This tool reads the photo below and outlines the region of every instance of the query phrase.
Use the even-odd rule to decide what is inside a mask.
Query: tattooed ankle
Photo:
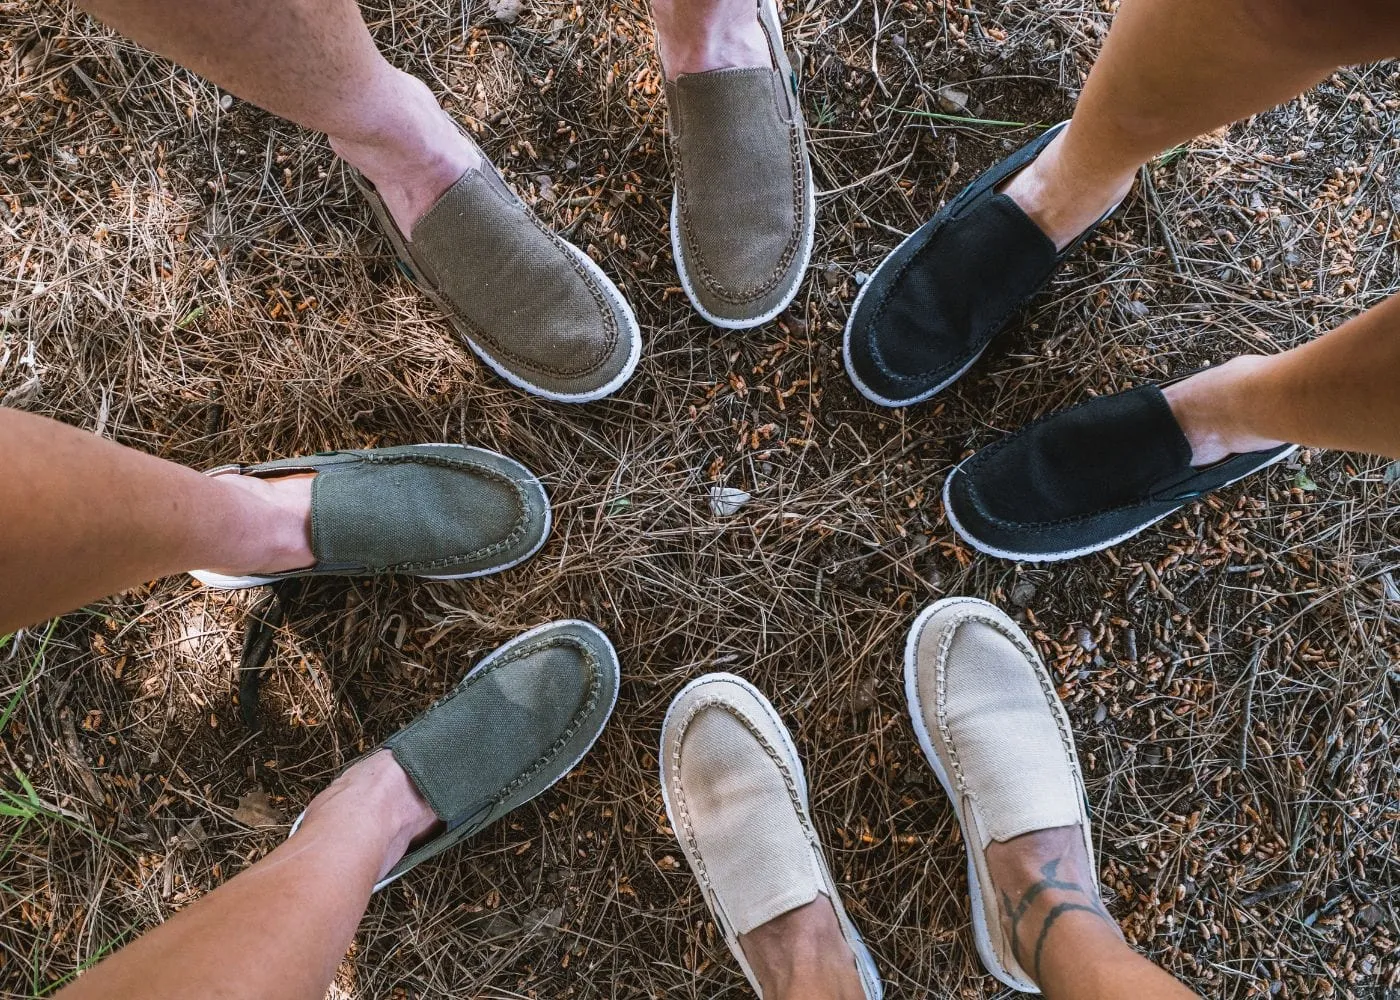
[[[1018,903],[1013,904],[1008,893],[1001,891],[1004,912],[1010,925],[1012,953],[1023,967],[1027,967],[1036,982],[1040,982],[1042,955],[1051,929],[1060,918],[1070,912],[1086,912],[1101,919],[1116,932],[1118,927],[1105,908],[1092,881],[1086,883],[1075,877],[1059,877],[1061,858],[1055,858],[1042,865],[1039,878],[1022,895]],[[1069,894],[1070,899],[1053,901],[1048,910],[1032,912],[1037,901],[1047,893]],[[1029,941],[1030,934],[1035,934],[1035,942],[1029,963],[1022,947]]]

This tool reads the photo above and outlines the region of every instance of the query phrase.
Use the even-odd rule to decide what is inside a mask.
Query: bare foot
[[[765,33],[760,25],[754,0],[653,0],[653,11],[663,67],[667,79],[672,80],[683,74],[730,68],[772,67],[773,63]]]
[[[315,473],[266,478],[228,473],[212,477],[215,482],[238,494],[240,502],[257,504],[257,535],[248,542],[237,565],[209,567],[212,571],[236,576],[278,573],[313,566],[316,560],[311,548],[311,488]]]
[[[388,69],[389,76],[383,84],[383,114],[379,116],[381,124],[372,134],[353,137],[329,136],[330,143],[335,153],[362,172],[384,200],[400,231],[409,238],[415,224],[453,183],[468,170],[482,166],[485,161],[477,145],[462,132],[421,81],[397,70]]]
[[[381,750],[353,764],[313,799],[306,809],[302,827],[314,827],[321,823],[370,823],[384,846],[383,859],[378,878],[382,879],[416,842],[421,842],[440,827],[440,821],[389,750]]]
[[[1239,400],[1248,398],[1248,379],[1270,360],[1265,356],[1245,355],[1204,370],[1163,389],[1163,394],[1192,448],[1192,465],[1205,466],[1233,455],[1274,448],[1286,443],[1241,430],[1232,415]]]
[[[819,896],[813,902],[783,914],[740,937],[742,949],[762,987],[765,1000],[865,1000],[865,993],[855,966],[854,956],[841,933],[833,906],[825,896]]]
[[[1080,179],[1061,169],[1060,153],[1068,127],[1060,132],[1033,161],[1009,180],[1002,189],[1054,243],[1058,250],[1063,250],[1128,194],[1135,176],[1131,173],[1102,189],[1087,188]]]
[[[1001,898],[1003,929],[1022,968],[1037,983],[1042,983],[1042,961],[1047,943],[1052,942],[1057,931],[1070,924],[1079,924],[1078,930],[1105,934],[1116,944],[1122,941],[1117,924],[1103,907],[1079,827],[1063,827],[1029,833],[1006,842],[993,842],[987,848],[986,857],[993,884]]]

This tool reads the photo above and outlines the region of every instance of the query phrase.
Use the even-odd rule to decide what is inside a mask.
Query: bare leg
[[[1383,0],[1124,0],[1087,82],[1069,128],[1007,186],[1006,191],[1060,246],[1066,245],[1127,191],[1139,167],[1156,154],[1221,126],[1278,105],[1323,80],[1339,66],[1394,55],[1400,46],[1400,7]]]
[[[1191,1000],[1197,995],[1128,947],[1100,900],[1078,827],[1067,827],[1034,832],[1004,843],[992,842],[986,854],[993,882],[1002,895],[1005,930],[1014,942],[1016,958],[1050,1000]]]
[[[1258,450],[1280,442],[1367,452],[1400,459],[1400,299],[1398,295],[1318,338],[1289,351],[1270,357],[1244,356],[1165,389],[1165,394],[1193,447],[1195,464],[1205,464],[1233,453]]]
[[[310,475],[267,480],[232,475],[211,477],[113,443],[58,422],[20,411],[0,408],[0,453],[8,469],[0,485],[0,634],[61,614],[97,598],[164,575],[206,568],[235,575],[293,569],[314,564],[309,535]]]
[[[1128,190],[1139,167],[1155,154],[1205,132],[1281,103],[1320,81],[1339,66],[1393,55],[1400,50],[1400,6],[1384,0],[1124,0],[1067,130],[1004,189],[1061,246],[1066,245]],[[1204,465],[1236,452],[1258,450],[1287,442],[1400,456],[1400,308],[1392,301],[1308,344],[1272,358],[1244,357],[1166,389],[1167,398],[1193,447],[1194,463]]]
[[[405,233],[466,170],[480,164],[480,151],[457,128],[423,83],[391,67],[375,47],[354,0],[211,0],[194,4],[184,0],[77,0],[84,9],[123,33],[264,109],[329,136],[333,149],[374,183]]]
[[[850,949],[842,936],[833,907],[823,896],[812,902],[782,915],[741,936],[741,945],[762,987],[765,1000],[865,1000],[865,994],[853,963]]]
[[[755,0],[653,0],[653,9],[664,72],[671,81],[682,74],[730,68],[765,67],[771,65],[771,56],[758,20]]]
[[[354,765],[313,800],[297,833],[262,860],[90,970],[56,996],[64,1000],[184,1000],[191,997],[218,997],[230,1000],[321,1000],[346,952],[376,882],[401,858],[412,841],[434,828],[436,817],[389,752],[380,752]]]

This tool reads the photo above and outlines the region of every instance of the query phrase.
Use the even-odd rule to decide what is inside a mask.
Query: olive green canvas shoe
[[[489,367],[510,383],[542,398],[562,402],[586,402],[603,398],[620,388],[632,375],[640,358],[641,338],[636,318],[620,291],[589,256],[547,228],[509,188],[489,164],[469,170],[442,195],[406,236],[398,227],[372,183],[348,167],[396,252],[402,270],[439,306],[454,329]]]
[[[681,283],[696,310],[711,323],[730,330],[750,328],[772,320],[786,308],[797,293],[812,252],[815,222],[814,189],[797,89],[797,78],[784,50],[775,0],[757,0],[756,13],[767,38],[773,65],[767,67],[724,69],[683,75],[665,83],[675,182],[670,225],[673,251]]]
[[[439,854],[540,795],[568,774],[596,742],[614,709],[621,673],[615,650],[603,632],[588,622],[566,619],[541,626],[510,641],[482,659],[450,693],[376,749],[388,749],[441,821],[438,833],[409,852],[374,889],[380,890],[414,867]],[[294,836],[302,820],[299,816],[290,833]]]
[[[306,568],[262,575],[228,576],[198,569],[190,574],[207,586],[220,589],[244,589],[298,576],[407,574],[434,579],[457,579],[491,574],[513,567],[536,553],[548,537],[552,519],[548,497],[538,479],[520,463],[488,450],[464,445],[425,444],[375,449],[335,451],[247,466],[226,466],[209,471],[208,475],[238,474],[268,478],[315,472],[311,490],[311,548],[317,562]]]

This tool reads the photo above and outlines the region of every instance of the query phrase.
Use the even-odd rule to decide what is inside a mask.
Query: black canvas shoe
[[[1056,126],[984,173],[887,256],[863,286],[853,306],[844,335],[845,368],[854,385],[867,398],[881,406],[900,407],[924,401],[953,383],[971,367],[1006,324],[1048,281],[1062,260],[1119,206],[1115,205],[1064,250],[1057,252],[1052,241],[1012,199],[995,190],[1035,159],[1068,122]]]
[[[965,460],[949,474],[944,487],[944,506],[956,533],[979,551],[1003,558],[1039,562],[1063,560],[1102,550],[1129,538],[1196,499],[1289,456],[1296,446],[1239,454],[1201,468],[1191,466],[1191,448],[1158,385],[1151,385],[1092,400],[1040,420]]]

